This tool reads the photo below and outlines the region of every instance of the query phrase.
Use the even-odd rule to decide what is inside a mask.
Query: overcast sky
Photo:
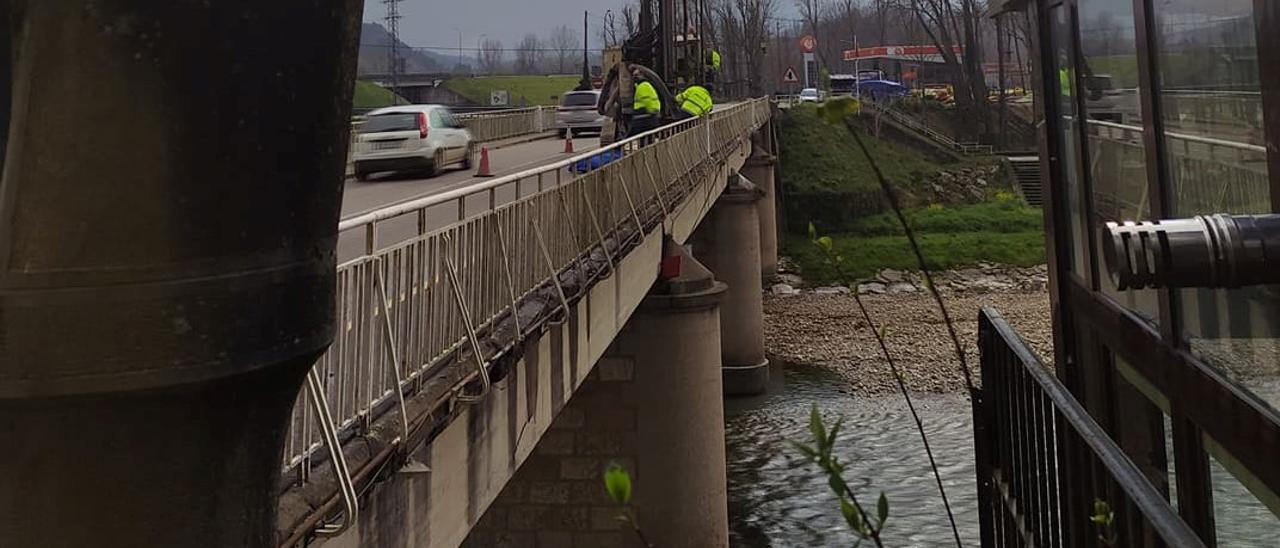
[[[563,24],[580,30],[583,10],[590,12],[588,20],[592,47],[598,47],[598,38],[606,10],[613,10],[617,13],[626,0],[404,0],[400,5],[401,20],[400,27],[401,40],[412,47],[426,47],[457,48],[460,30],[463,49],[474,49],[478,40],[482,35],[501,40],[506,47],[513,47],[526,33],[531,32],[545,38],[553,28]],[[364,21],[383,23],[385,8],[382,0],[365,0]],[[790,0],[778,2],[780,14],[791,15],[794,9]],[[618,27],[623,26],[619,18]]]

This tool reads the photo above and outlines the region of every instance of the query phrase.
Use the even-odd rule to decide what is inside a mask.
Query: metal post
[[[444,259],[446,267],[446,273],[458,311],[464,327],[467,339],[470,344],[477,372],[482,385],[480,393],[476,394],[459,393],[458,400],[467,403],[476,403],[482,400],[490,393],[491,383],[484,356],[459,279],[456,267],[452,258],[446,253]],[[456,238],[445,236],[450,243],[449,250],[458,251]]]

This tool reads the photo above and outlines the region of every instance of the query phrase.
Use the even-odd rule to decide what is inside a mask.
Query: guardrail
[[[362,256],[338,266],[337,332],[334,342],[312,369],[318,390],[301,396],[295,405],[282,466],[304,484],[325,438],[338,439],[367,427],[385,412],[397,412],[407,431],[404,399],[421,389],[445,358],[466,352],[483,359],[469,376],[452,388],[464,399],[478,395],[461,393],[467,381],[477,380],[487,388],[486,357],[477,340],[530,294],[553,286],[562,307],[572,298],[560,285],[560,277],[597,249],[612,253],[607,243],[644,229],[647,212],[665,213],[672,204],[666,202],[695,174],[719,162],[771,116],[768,100],[755,100],[726,107],[704,118],[688,119],[569,159],[483,183],[386,207],[341,221],[339,232],[362,234],[365,244]],[[418,227],[410,239],[385,245],[379,242],[381,227],[413,223]],[[613,160],[580,174],[569,170],[607,156]],[[333,443],[329,444],[329,458],[342,460]],[[517,331],[530,329],[515,315]],[[304,397],[325,405],[308,405]]]
[[[1182,133],[1165,131],[1165,149],[1174,161],[1169,167],[1171,197],[1176,211],[1186,212],[1257,213],[1270,210],[1270,181],[1268,173],[1266,146]],[[1144,177],[1120,175],[1118,167],[1108,167],[1130,155],[1137,157],[1145,152],[1142,127],[1090,119],[1086,125],[1092,152],[1102,163],[1099,169],[1112,170],[1120,183],[1132,185],[1130,189],[1113,189],[1094,197],[1111,201],[1118,214],[1142,211],[1146,204],[1146,183]],[[1138,202],[1124,201],[1123,195],[1138,197]]]
[[[881,105],[874,101],[861,101],[862,105],[870,110],[880,114],[887,115],[897,123],[921,133],[930,139],[946,147],[966,155],[986,154],[992,154],[994,150],[993,146],[970,142],[959,142],[947,135],[938,131],[927,124],[911,116],[894,109],[890,106]]]
[[[1194,547],[1205,546],[1160,493],[997,312],[987,307],[980,312],[978,333],[983,387],[974,397],[974,430],[981,540],[983,547],[1009,546],[1064,547],[1089,546],[1147,546]]]
[[[486,142],[545,132],[555,128],[555,107],[535,107],[491,112],[455,115],[457,120],[467,126],[476,142]]]

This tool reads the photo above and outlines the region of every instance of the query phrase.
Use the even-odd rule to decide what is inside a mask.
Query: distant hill
[[[359,52],[358,71],[359,75],[390,72],[389,57],[389,50],[392,40],[390,33],[380,24],[365,22],[362,27]],[[454,57],[421,50],[413,50],[401,40],[399,45],[402,58],[405,59],[405,73],[451,72],[456,61]]]

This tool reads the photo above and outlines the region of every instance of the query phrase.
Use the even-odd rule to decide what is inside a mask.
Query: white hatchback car
[[[804,88],[799,95],[799,102],[821,102],[821,93],[816,88]]]
[[[427,170],[434,176],[442,172],[445,167],[460,162],[464,168],[470,168],[474,142],[469,131],[457,121],[447,107],[436,105],[404,105],[384,108],[370,112],[359,129],[353,158],[356,180],[365,181],[375,172]]]

